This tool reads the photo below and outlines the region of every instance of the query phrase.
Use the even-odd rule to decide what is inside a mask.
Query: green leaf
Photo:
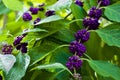
[[[0,14],[4,14],[9,12],[9,9],[5,7],[5,6],[1,1],[0,3]]]
[[[61,20],[62,18],[61,17],[57,15],[54,15],[43,19],[39,22],[35,25],[37,25],[45,23],[53,22],[54,21]]]
[[[107,44],[111,46],[115,46],[120,47],[120,24],[112,24],[102,29],[96,30],[96,31],[103,41],[107,43]]]
[[[71,5],[71,9],[73,16],[77,19],[81,19],[82,20],[86,15],[86,13],[83,8],[75,4],[73,4]],[[82,24],[83,26],[82,21],[78,21],[77,24],[78,24],[80,28],[82,28]]]
[[[105,61],[101,61],[91,60],[87,60],[91,68],[96,72],[101,75],[105,77],[110,77],[116,80],[119,80],[120,78],[120,68],[117,66]]]
[[[32,33],[37,32],[48,32],[46,30],[37,28],[33,28],[35,29],[29,29],[23,32],[22,34],[29,33],[34,32]]]
[[[70,5],[72,4],[72,0],[60,0],[58,1],[53,5],[47,8],[52,9],[57,11],[65,9],[69,9]],[[63,6],[63,4],[64,4],[64,5]]]
[[[12,55],[1,55],[0,53],[0,69],[1,69],[6,73],[8,73],[13,66],[16,61],[16,58]],[[7,64],[6,65],[6,63],[7,63]]]
[[[23,6],[21,2],[18,0],[13,0],[15,1],[11,0],[3,0],[3,2],[7,8],[8,7],[10,9],[15,11],[22,10]]]
[[[107,18],[113,21],[120,22],[120,8],[119,10],[120,6],[120,3],[116,3],[118,4],[115,4],[105,7],[105,12],[104,13]],[[113,16],[113,14],[114,14],[114,15]]]
[[[56,33],[51,36],[56,37],[54,38],[58,39],[64,42],[68,42],[68,43],[74,40],[74,33],[70,30],[66,28],[64,28],[62,29]]]
[[[39,69],[37,70],[46,69],[62,69],[67,70],[72,76],[72,74],[65,66],[60,63],[51,63],[53,64],[41,65],[31,69],[32,70]]]
[[[16,63],[15,64],[6,76],[5,75],[6,80],[21,80],[21,79],[25,74],[27,69],[30,62],[30,57],[26,54],[19,53],[16,57]]]

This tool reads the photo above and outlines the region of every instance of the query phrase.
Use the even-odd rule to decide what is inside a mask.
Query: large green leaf
[[[0,14],[4,14],[10,11],[9,10],[9,9],[5,7],[5,6],[1,1],[0,4]]]
[[[103,41],[107,43],[107,44],[111,46],[115,46],[120,47],[120,24],[114,24],[110,25],[102,29],[96,30],[96,31]]]
[[[81,21],[78,21],[77,24],[78,24],[80,28],[84,28],[82,27],[83,23],[82,25],[82,20],[86,15],[86,13],[83,8],[75,4],[73,4],[71,5],[71,9],[73,16],[77,19],[81,19]]]
[[[11,0],[3,0],[3,2],[5,5],[7,7],[11,9],[16,11],[21,10],[22,10],[23,6],[21,2],[18,0],[13,0],[15,1]]]
[[[53,5],[47,8],[57,10],[69,9],[70,5],[72,4],[72,0],[60,0],[58,1]],[[64,5],[63,6],[63,4],[64,4]]]
[[[64,42],[68,42],[68,43],[74,40],[74,33],[70,30],[66,28],[64,28],[62,29],[56,33],[52,35],[54,37],[59,40],[63,41]]]
[[[110,77],[116,80],[119,80],[120,78],[120,68],[117,66],[105,61],[101,61],[91,60],[87,60],[91,68],[96,72],[101,75],[105,77]]]
[[[72,75],[71,71],[68,70],[65,66],[60,63],[53,63],[51,64],[41,65],[34,68],[32,68],[32,70],[39,69],[37,70],[46,69],[62,69],[66,70]]]
[[[107,18],[113,21],[120,22],[120,8],[119,10],[120,6],[120,3],[116,3],[118,4],[115,4],[105,7],[105,12],[104,13]],[[114,15],[113,16],[113,14],[114,14]]]
[[[15,64],[6,76],[5,75],[6,80],[21,80],[21,79],[25,74],[27,69],[30,62],[30,57],[26,54],[19,53],[16,57],[16,63]]]
[[[33,28],[35,29],[28,29],[21,34],[24,34],[28,33],[41,32],[48,32],[46,30],[37,28]]]
[[[0,69],[2,69],[5,73],[6,71],[6,75],[8,73],[13,66],[16,61],[16,58],[12,55],[1,55],[0,53]]]
[[[52,15],[54,16],[47,17],[43,19],[39,22],[35,25],[37,25],[45,23],[47,23],[60,20],[63,19],[61,17],[57,15]]]

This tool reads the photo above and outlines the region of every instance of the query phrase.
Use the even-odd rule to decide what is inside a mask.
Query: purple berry
[[[98,19],[102,16],[102,9],[97,9],[96,7],[92,7],[90,10],[88,15],[91,17],[95,18],[99,18]]]
[[[43,3],[41,4],[39,4],[38,7],[42,7],[46,5]]]
[[[104,6],[108,6],[110,4],[110,0],[102,0],[98,0],[98,3],[101,1],[101,4],[99,5]]]
[[[67,63],[66,62],[66,66],[69,67],[67,68],[71,70],[78,69],[82,66],[82,60],[79,59],[79,57],[74,55],[74,56],[69,57],[69,59]]]
[[[40,9],[36,8],[30,7],[29,11],[33,14],[37,14],[39,10]]]
[[[13,44],[15,47],[17,45],[22,41],[23,37],[24,36],[18,36],[15,40]]]
[[[83,30],[78,30],[76,34],[75,35],[76,40],[81,42],[81,43],[85,42],[89,39],[90,35],[90,33],[85,29],[81,29]]]
[[[28,43],[21,43],[21,52],[23,53],[27,53],[27,47]]]
[[[32,20],[32,16],[28,13],[26,13],[28,12],[24,13],[22,17],[24,21],[28,21]]]
[[[5,54],[11,54],[13,49],[14,48],[10,45],[4,45],[2,49],[2,52]]]
[[[21,50],[22,53],[27,53],[27,47],[22,47]]]
[[[17,50],[21,50],[22,53],[27,53],[27,47],[28,43],[21,43],[17,45],[16,48]]]
[[[40,22],[41,19],[40,18],[36,18],[36,20],[34,20],[34,24],[35,24],[39,22]]]
[[[83,44],[76,41],[72,41],[74,42],[71,42],[69,47],[70,53],[71,51],[74,55],[75,53],[79,56],[81,56],[86,52],[86,48]]]
[[[76,5],[77,3],[77,5],[82,7],[83,6],[83,2],[79,1],[81,0],[76,0],[75,3]]]
[[[48,17],[49,16],[55,15],[55,11],[53,10],[49,10],[44,14]]]
[[[98,29],[99,23],[97,18],[85,18],[84,17],[83,24],[86,28],[87,26],[89,30],[94,30]]]
[[[16,47],[17,50],[20,50],[21,48],[21,44],[18,44]]]
[[[44,11],[44,8],[39,8],[39,11]]]

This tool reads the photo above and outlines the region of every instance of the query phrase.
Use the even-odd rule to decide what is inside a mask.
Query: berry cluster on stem
[[[83,27],[84,25],[85,29],[78,30],[75,34],[74,37],[75,35],[75,41],[73,41],[70,43],[69,50],[72,54],[73,52],[73,56],[70,56],[67,62],[66,63],[67,68],[72,71],[74,72],[73,76],[75,79],[76,80],[81,80],[81,78],[80,74],[75,71],[80,68],[82,66],[82,62],[83,62],[81,59],[81,58],[86,51],[86,48],[84,44],[83,43],[89,40],[90,36],[90,32],[87,30],[94,30],[98,29],[99,23],[100,25],[99,20],[102,15],[102,9],[98,7],[102,6],[106,6],[110,4],[110,1],[108,0],[98,0],[98,6],[96,7],[94,6],[89,10],[88,17],[85,17],[83,20]],[[82,7],[83,6],[83,2],[79,1],[81,0],[76,0],[75,3],[76,4]]]

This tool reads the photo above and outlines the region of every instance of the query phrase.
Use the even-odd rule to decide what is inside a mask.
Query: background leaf
[[[115,65],[112,64],[108,62],[102,61],[91,60],[87,60],[90,66],[94,71],[103,76],[107,77],[111,77],[115,79],[115,80],[119,80],[120,78],[120,68]]]
[[[105,7],[105,12],[104,13],[107,18],[113,21],[120,22],[120,8],[119,10],[120,6],[120,3],[116,3],[118,4],[115,4]],[[114,14],[114,15],[113,16],[113,14]]]
[[[16,57],[16,63],[15,64],[10,71],[5,77],[5,80],[21,80],[21,79],[25,74],[27,69],[30,62],[30,57],[26,54],[19,53]]]
[[[16,58],[12,55],[1,55],[0,53],[0,69],[2,69],[5,73],[6,71],[6,75],[8,73],[13,66],[16,61]]]
[[[15,1],[11,0],[3,0],[3,2],[5,5],[7,7],[12,10],[19,11],[17,10],[22,10],[23,6],[19,0],[13,0]]]
[[[112,24],[102,29],[96,30],[96,31],[101,38],[104,42],[111,46],[115,46],[120,47],[120,24]]]
[[[60,63],[52,63],[54,64],[41,65],[34,68],[31,70],[39,69],[37,70],[44,69],[62,69],[67,70],[72,76],[72,74],[65,66]]]
[[[5,6],[1,1],[0,4],[0,15],[3,14],[10,12],[9,11],[9,9],[5,7]]]
[[[82,20],[86,15],[86,13],[83,8],[73,3],[70,8],[71,8],[72,13],[76,20],[77,19],[81,19]],[[82,21],[77,21],[77,23],[82,30],[83,26]]]

